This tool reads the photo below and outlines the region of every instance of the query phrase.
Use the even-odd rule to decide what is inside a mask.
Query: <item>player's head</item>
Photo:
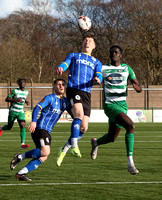
[[[17,80],[17,84],[18,84],[20,89],[25,87],[26,85],[26,79],[24,78],[20,78]]]
[[[118,45],[115,45],[111,46],[111,47],[109,51],[110,55],[111,63],[120,63],[122,56],[122,48]]]
[[[63,95],[65,91],[66,81],[63,79],[59,78],[55,80],[54,81],[54,93],[59,96],[62,96]]]
[[[85,34],[83,38],[82,47],[83,53],[87,53],[91,55],[92,51],[96,48],[96,39],[94,35],[92,34],[86,34],[86,36]]]

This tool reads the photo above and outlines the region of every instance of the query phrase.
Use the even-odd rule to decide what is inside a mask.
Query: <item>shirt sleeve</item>
[[[15,95],[15,90],[16,89],[12,90],[8,96],[8,97],[13,98]]]
[[[136,76],[134,72],[130,66],[128,66],[128,70],[129,74],[128,79],[131,80],[136,79]]]
[[[102,83],[102,78],[103,80],[102,75],[102,64],[99,60],[96,66],[95,76],[94,74],[94,76],[99,78],[100,79],[100,83]]]

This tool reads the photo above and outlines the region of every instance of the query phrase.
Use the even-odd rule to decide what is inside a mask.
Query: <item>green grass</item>
[[[140,174],[133,176],[127,172],[127,160],[124,139],[125,132],[123,128],[115,143],[99,146],[98,156],[96,160],[91,160],[90,156],[91,146],[90,141],[92,137],[100,138],[107,130],[107,123],[89,123],[89,129],[79,143],[80,150],[82,154],[82,158],[76,158],[72,157],[69,150],[60,168],[56,166],[57,149],[63,145],[70,135],[70,123],[58,123],[55,127],[52,134],[52,138],[51,153],[46,162],[44,163],[37,169],[28,174],[28,178],[32,178],[32,182],[24,182],[16,181],[14,178],[15,173],[27,164],[29,160],[25,160],[17,166],[15,170],[11,171],[10,168],[10,162],[13,156],[17,152],[24,152],[24,150],[20,150],[20,142],[19,129],[16,122],[12,130],[4,132],[0,139],[0,200],[25,200],[23,199],[40,200],[95,200],[138,199],[145,200],[154,199],[158,200],[162,199],[162,123],[140,123],[136,124],[134,154],[134,159],[136,166],[139,170]],[[26,142],[30,144],[30,149],[35,148],[28,131],[27,132]]]

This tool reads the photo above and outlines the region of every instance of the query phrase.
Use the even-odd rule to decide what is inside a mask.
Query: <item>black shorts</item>
[[[84,112],[84,116],[85,115],[89,117],[90,117],[91,107],[91,94],[87,92],[73,88],[67,88],[66,91],[66,96],[69,103],[71,107],[76,103],[82,103]]]
[[[32,138],[36,146],[36,148],[41,148],[43,146],[52,144],[51,143],[51,136],[46,130],[42,129],[35,129],[35,132],[33,133],[31,133]]]

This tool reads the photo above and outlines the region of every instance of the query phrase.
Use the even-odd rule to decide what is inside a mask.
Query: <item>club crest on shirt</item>
[[[42,99],[41,101],[43,104],[44,100],[44,99]]]
[[[81,99],[79,95],[76,95],[75,98],[76,100],[80,100]]]

